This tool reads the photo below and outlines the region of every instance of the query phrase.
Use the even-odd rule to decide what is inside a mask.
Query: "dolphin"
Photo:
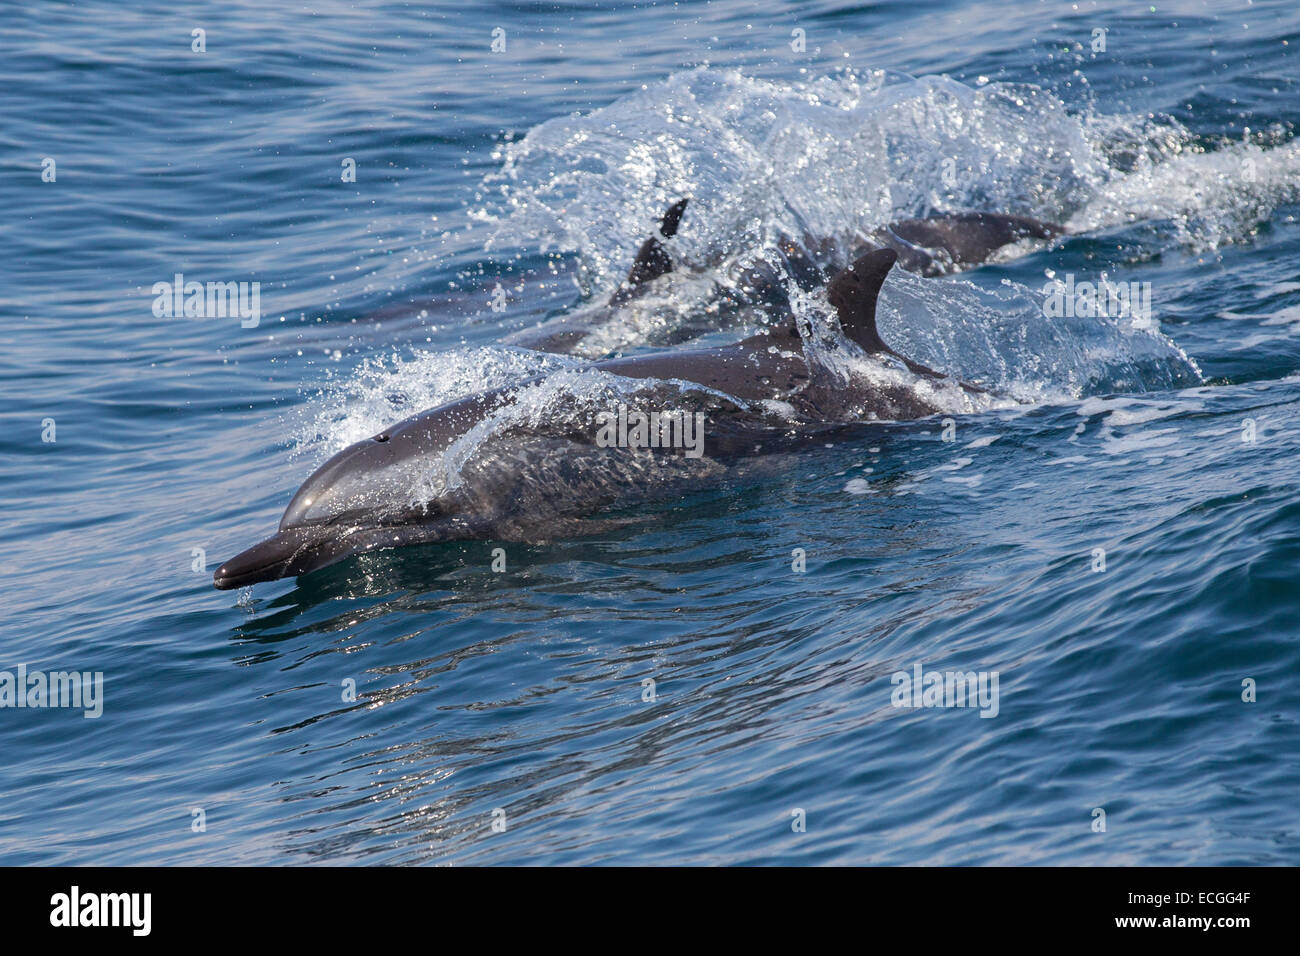
[[[928,276],[937,276],[984,263],[996,252],[1004,247],[1026,239],[1047,240],[1058,238],[1067,232],[1063,226],[1029,217],[985,212],[959,212],[893,222],[873,232],[872,238],[876,244],[894,249],[900,256],[899,267]]]
[[[898,254],[899,267],[931,278],[983,264],[1000,249],[1023,240],[1050,240],[1066,234],[1064,227],[1030,217],[984,212],[939,213],[892,222],[873,231],[865,241],[857,243],[848,256],[851,262],[872,249],[891,248]],[[742,269],[730,282],[717,287],[705,308],[715,326],[720,315],[756,307],[778,325],[787,319],[791,309],[789,298],[791,283],[806,292],[826,284],[837,274],[840,251],[836,243],[805,234],[800,241],[783,234],[762,259]],[[658,231],[643,242],[625,279],[603,304],[519,332],[506,338],[506,344],[559,354],[592,354],[593,334],[612,323],[632,303],[652,290],[655,280],[675,271],[668,243],[676,235],[689,199],[680,199],[663,214]],[[700,329],[680,329],[670,343],[695,336]]]
[[[358,553],[428,542],[474,539],[538,541],[583,531],[585,519],[611,506],[679,492],[692,483],[714,483],[732,463],[797,445],[832,428],[868,421],[917,419],[939,412],[930,389],[913,387],[919,380],[977,395],[979,388],[948,378],[893,351],[876,329],[876,297],[899,253],[886,247],[861,256],[829,284],[825,297],[838,318],[838,332],[827,315],[829,332],[819,338],[808,315],[779,328],[771,327],[729,346],[676,350],[594,362],[578,370],[599,375],[602,382],[630,386],[627,403],[697,407],[697,422],[709,421],[701,442],[708,453],[694,456],[688,448],[603,447],[584,416],[535,423],[517,407],[528,388],[546,385],[545,377],[477,393],[424,412],[340,451],[318,468],[293,495],[275,534],[223,563],[213,576],[220,590],[308,573]],[[855,378],[822,356],[856,352],[875,357],[894,377]],[[476,436],[483,440],[452,469],[439,468]]]

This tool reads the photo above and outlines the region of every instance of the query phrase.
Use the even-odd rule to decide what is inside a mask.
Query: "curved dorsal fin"
[[[885,248],[866,253],[857,259],[851,267],[836,275],[828,287],[828,300],[836,309],[844,334],[867,353],[892,352],[879,336],[876,324],[876,309],[878,294],[889,271],[899,257],[893,249]]]
[[[614,305],[624,302],[638,294],[641,286],[662,275],[672,271],[672,262],[659,237],[670,238],[675,234],[689,199],[682,199],[669,208],[662,219],[659,230],[659,236],[651,236],[642,245],[627,277],[610,298],[609,304]]]
[[[661,221],[660,234],[665,238],[670,238],[675,235],[682,216],[689,200],[684,197],[668,209]]]

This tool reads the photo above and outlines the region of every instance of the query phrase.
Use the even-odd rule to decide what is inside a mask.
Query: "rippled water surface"
[[[837,863],[1238,864],[1299,862],[1300,576],[1300,13],[1290,1],[1155,4],[925,3],[417,4],[320,2],[313,5],[18,4],[0,29],[0,236],[7,247],[0,285],[1,670],[103,672],[103,712],[0,707],[0,858],[6,863]],[[660,212],[682,195],[692,200],[673,250],[681,268],[604,334],[599,348],[633,353],[695,333],[713,284],[791,233],[845,245],[885,222],[940,210],[987,209],[1059,221],[1071,234],[944,279],[893,273],[880,300],[880,331],[900,352],[988,387],[1002,399],[915,422],[867,424],[625,513],[622,527],[540,543],[460,542],[373,553],[307,576],[221,593],[211,586],[216,564],[272,532],[293,490],[327,455],[425,408],[567,365],[502,343],[541,322],[593,308],[618,282]],[[261,321],[155,317],[153,284],[186,279],[260,282]],[[998,672],[997,712],[894,706],[894,674],[924,670]],[[1150,285],[1151,319],[1044,314],[1044,284],[1066,277]],[[543,421],[597,394],[580,373],[537,392],[527,413]]]

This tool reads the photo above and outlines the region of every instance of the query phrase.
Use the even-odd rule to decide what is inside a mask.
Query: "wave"
[[[1086,231],[1142,219],[1178,223],[1171,240],[1201,250],[1244,239],[1280,205],[1300,198],[1300,150],[1282,129],[1256,130],[1237,143],[1202,141],[1174,118],[1071,111],[1056,95],[1030,84],[983,82],[971,86],[944,76],[913,77],[889,71],[842,74],[788,83],[748,77],[737,71],[703,67],[677,73],[596,110],[545,121],[494,154],[502,165],[483,182],[484,202],[470,214],[492,227],[488,247],[536,243],[577,254],[589,289],[610,288],[622,277],[656,213],[681,196],[693,198],[688,223],[674,243],[683,259],[705,266],[741,253],[756,254],[782,234],[852,241],[893,220],[952,210],[984,210],[1029,215]]]
[[[1245,142],[1206,142],[1172,118],[1073,112],[1054,94],[1028,84],[984,82],[971,86],[943,76],[914,77],[879,70],[784,83],[703,67],[672,75],[599,109],[546,121],[497,152],[501,166],[483,182],[487,200],[470,215],[488,226],[487,250],[539,244],[575,257],[581,292],[599,302],[619,282],[659,210],[684,195],[693,199],[686,223],[674,241],[675,257],[703,273],[726,274],[769,254],[782,236],[812,236],[842,255],[885,222],[942,211],[978,209],[1021,214],[1066,224],[1074,234],[1145,225],[1126,262],[1150,258],[1175,245],[1198,252],[1245,240],[1280,206],[1300,198],[1300,148],[1280,130],[1254,131]],[[1042,289],[1006,279],[995,293],[960,278],[929,286],[897,273],[885,286],[881,322],[885,337],[911,356],[1034,402],[1096,393],[1182,387],[1200,382],[1199,368],[1158,326],[1135,330],[1121,320],[1045,318]],[[601,341],[620,349],[672,341],[674,331],[710,312],[712,285],[666,282],[603,331]]]
[[[549,119],[497,151],[500,168],[488,176],[471,218],[487,229],[486,253],[509,247],[572,254],[582,294],[600,302],[625,274],[634,253],[662,209],[684,195],[692,200],[687,222],[674,241],[675,255],[688,269],[662,283],[593,339],[612,351],[655,342],[709,306],[716,286],[702,275],[722,274],[769,253],[782,236],[813,236],[845,251],[888,221],[942,211],[983,208],[1065,223],[1074,234],[1145,224],[1138,259],[1178,244],[1197,251],[1248,240],[1259,223],[1300,194],[1300,147],[1276,129],[1236,142],[1204,142],[1172,118],[1072,111],[1055,95],[1031,85],[983,82],[971,86],[943,76],[914,77],[882,70],[783,83],[705,67],[679,72],[589,113]],[[1125,317],[1045,315],[1043,289],[1006,278],[994,289],[959,276],[939,281],[894,271],[880,299],[881,334],[901,353],[1020,402],[1067,401],[1098,394],[1182,388],[1202,382],[1196,363],[1154,323],[1141,327]],[[329,380],[294,427],[299,450],[319,458],[424,409],[485,389],[564,372],[484,430],[498,434],[525,418],[558,417],[609,393],[611,376],[579,372],[575,360],[503,348],[481,348],[368,360],[352,375]],[[824,298],[794,295],[801,316],[824,313]],[[955,390],[951,411],[971,411],[969,397]],[[462,458],[486,437],[477,433],[457,453]],[[896,370],[873,368],[871,375],[891,377]],[[928,397],[946,409],[942,392]]]

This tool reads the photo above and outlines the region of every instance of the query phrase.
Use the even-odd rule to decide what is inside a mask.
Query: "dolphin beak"
[[[347,556],[351,549],[337,547],[337,538],[333,542],[316,527],[298,527],[279,531],[273,536],[226,561],[214,572],[214,584],[217,589],[225,590],[301,574],[323,567]]]

